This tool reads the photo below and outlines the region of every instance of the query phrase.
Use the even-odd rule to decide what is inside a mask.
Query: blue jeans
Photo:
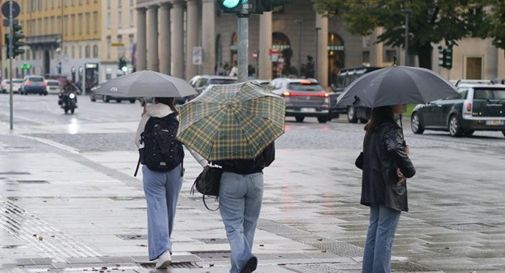
[[[370,219],[364,253],[362,273],[391,273],[391,255],[392,247],[401,212],[383,206],[377,207],[373,205],[370,209]]]
[[[256,226],[260,213],[263,194],[263,173],[256,173],[248,175],[241,175],[228,172],[224,172],[221,180],[219,197],[220,211],[225,227],[231,251],[231,268],[230,273],[238,273],[252,256],[252,250]]]
[[[166,251],[172,252],[172,245],[171,238],[179,193],[182,185],[181,165],[168,172],[155,172],[143,165],[143,182],[147,205],[148,227],[148,242],[149,260],[155,260]]]

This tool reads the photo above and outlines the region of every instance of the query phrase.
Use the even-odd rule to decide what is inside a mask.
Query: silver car
[[[272,92],[284,98],[286,105],[286,116],[294,116],[297,122],[303,122],[306,117],[316,117],[320,123],[325,123],[330,120],[329,107],[329,95],[319,83],[316,79],[297,79],[279,78],[271,81]]]
[[[52,80],[50,79],[45,81],[46,85],[46,89],[49,94],[58,94],[62,91],[60,86],[60,82],[57,80]]]

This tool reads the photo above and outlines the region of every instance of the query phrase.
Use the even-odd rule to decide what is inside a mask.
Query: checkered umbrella
[[[284,133],[285,104],[283,99],[253,83],[243,83],[228,85],[215,85],[208,88],[198,97],[182,106],[180,110],[180,123],[177,138],[183,143],[209,161],[232,159],[252,159],[259,155],[265,147]]]

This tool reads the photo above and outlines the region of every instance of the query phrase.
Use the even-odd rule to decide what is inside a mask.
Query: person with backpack
[[[220,212],[225,228],[231,251],[231,268],[230,273],[249,273],[255,271],[257,266],[258,260],[252,253],[253,244],[256,227],[260,212],[262,203],[263,191],[263,169],[269,166],[275,159],[275,151],[274,142],[271,142],[255,159],[241,160],[220,160],[212,163],[222,167],[223,172],[221,178],[219,194],[219,204]]]
[[[138,128],[135,141],[140,153],[140,163],[142,163],[143,181],[143,186],[147,203],[148,233],[148,252],[150,261],[157,260],[156,265],[157,269],[167,268],[172,259],[172,246],[171,237],[178,198],[182,185],[184,150],[182,144],[176,138],[179,122],[177,118],[178,112],[175,107],[175,98],[155,98],[153,104],[146,104]],[[196,158],[203,167],[207,164],[203,158]]]

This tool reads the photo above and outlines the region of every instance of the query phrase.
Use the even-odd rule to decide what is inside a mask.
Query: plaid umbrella
[[[227,85],[215,85],[208,88],[198,97],[182,106],[180,110],[180,124],[177,138],[188,147],[198,153],[207,160],[212,161],[230,159],[252,159],[259,155],[265,147],[284,133],[285,104],[283,99],[253,83],[243,83]]]

